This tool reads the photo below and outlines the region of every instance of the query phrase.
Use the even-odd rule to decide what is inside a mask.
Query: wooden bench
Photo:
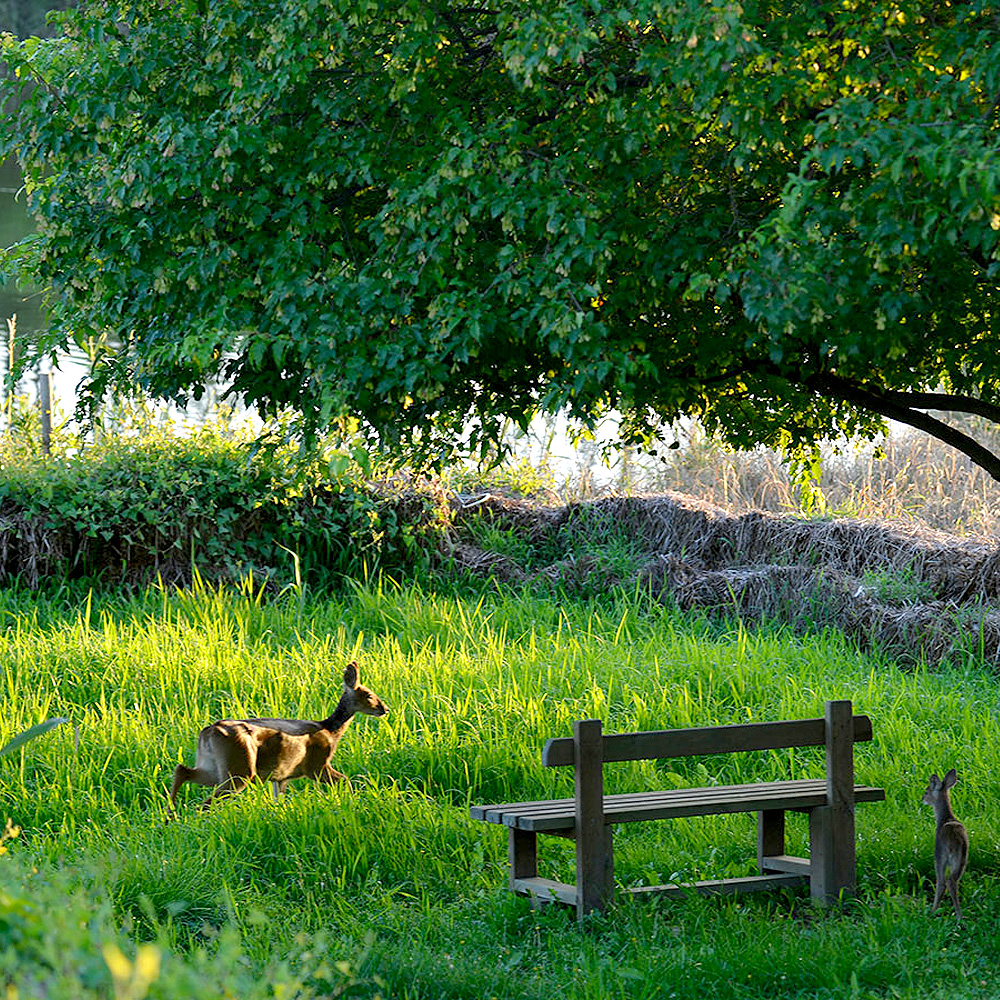
[[[813,899],[829,902],[856,889],[854,803],[884,800],[884,789],[854,784],[854,743],[873,738],[869,717],[853,714],[851,701],[831,701],[826,704],[825,718],[739,725],[603,735],[599,719],[574,722],[572,738],[548,739],[541,755],[544,766],[574,766],[575,798],[470,807],[471,817],[509,827],[510,889],[541,901],[556,901],[575,906],[579,917],[593,909],[604,909],[614,896],[612,824],[669,818],[752,811],[758,813],[757,858],[761,875],[680,886],[649,886],[628,891],[682,894],[689,890],[731,893],[809,884]],[[603,764],[618,761],[643,760],[825,745],[826,778],[604,795]],[[576,854],[576,885],[569,885],[537,876],[537,835],[541,833],[574,839]],[[810,858],[791,857],[785,853],[785,812],[808,812]]]

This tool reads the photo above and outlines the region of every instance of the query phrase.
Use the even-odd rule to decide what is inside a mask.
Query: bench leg
[[[827,805],[810,811],[811,871],[811,896],[817,900],[834,901],[841,893],[853,895],[856,887],[854,783],[852,706],[850,701],[827,701],[825,716],[827,771]]]
[[[842,892],[847,895],[853,895],[856,887],[856,872],[853,815],[843,816],[833,807],[825,806],[812,809],[809,815],[810,837],[810,892],[813,900],[823,902],[835,902]]]
[[[593,909],[603,910],[611,903],[613,894],[612,827],[604,821],[603,778],[603,747],[602,726],[600,720],[581,720],[573,725],[574,759],[575,819],[574,828],[576,851],[576,900],[578,920]]]
[[[578,830],[576,841],[576,890],[578,920],[593,909],[604,910],[612,902],[614,889],[612,826],[603,823],[597,830],[590,830],[591,836],[582,835]]]
[[[537,836],[535,832],[521,830],[509,827],[508,852],[510,867],[510,887],[513,892],[515,885],[515,880],[522,878],[532,878],[537,876]]]
[[[764,858],[785,855],[785,810],[763,810],[758,813],[757,848],[758,866],[763,873],[768,871]]]

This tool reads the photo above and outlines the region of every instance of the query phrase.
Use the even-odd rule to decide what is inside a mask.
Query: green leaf
[[[10,755],[32,740],[43,735],[57,726],[70,721],[68,718],[53,718],[37,724],[16,736],[0,748],[0,757]]]

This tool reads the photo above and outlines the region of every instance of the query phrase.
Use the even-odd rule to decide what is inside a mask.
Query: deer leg
[[[954,877],[949,877],[947,881],[947,885],[949,892],[958,920],[961,921],[962,915],[958,897],[957,887],[958,879]]]
[[[193,780],[194,770],[182,764],[178,764],[175,770],[169,798],[171,810],[176,807],[176,799],[180,789],[186,782]]]
[[[348,790],[352,790],[352,786],[348,777],[344,774],[334,769],[327,763],[323,768],[316,776],[317,781],[324,784],[335,785],[341,783],[345,785]]]
[[[216,786],[206,799],[202,802],[199,808],[203,810],[207,809],[215,799],[227,797],[241,792],[249,783],[252,777],[249,775],[231,775],[228,779]]]
[[[932,913],[936,911],[943,896],[945,885],[945,873],[942,865],[936,871],[936,884],[935,895],[931,910]]]

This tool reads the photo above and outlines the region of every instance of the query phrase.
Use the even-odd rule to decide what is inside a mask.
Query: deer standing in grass
[[[930,777],[928,786],[921,801],[934,807],[936,822],[935,853],[936,889],[932,912],[936,910],[947,886],[958,920],[962,919],[957,890],[958,882],[964,871],[968,860],[969,840],[965,827],[956,818],[951,807],[949,791],[958,781],[954,767],[940,780],[935,772]]]
[[[271,780],[276,795],[285,790],[288,780],[304,776],[328,785],[347,780],[346,776],[332,768],[329,761],[355,713],[382,717],[388,710],[379,697],[360,683],[357,663],[351,662],[343,672],[343,694],[332,714],[322,721],[267,718],[221,721],[205,727],[199,734],[196,762],[193,768],[180,763],[175,770],[170,797],[171,811],[175,808],[178,791],[187,781],[214,788],[200,808],[207,808],[214,799],[241,792],[252,779]]]

